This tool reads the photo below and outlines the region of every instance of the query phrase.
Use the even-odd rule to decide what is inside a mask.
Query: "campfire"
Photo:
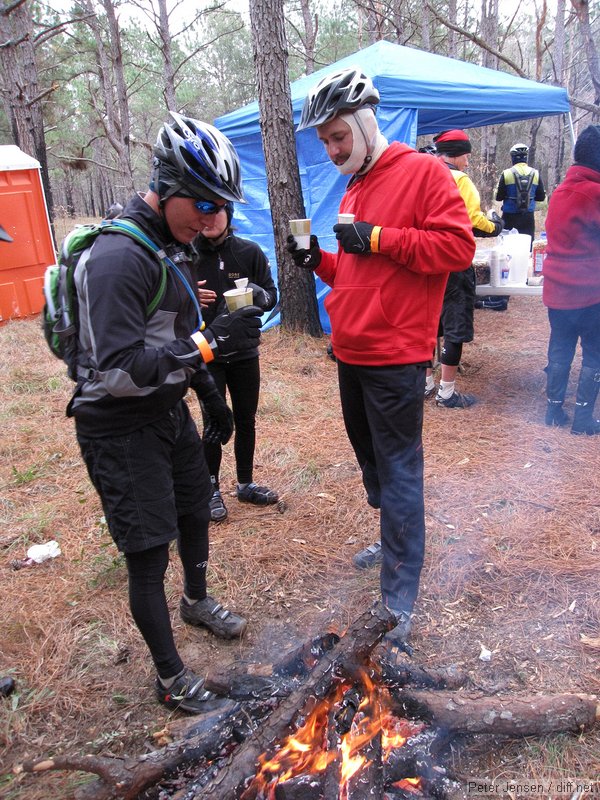
[[[84,787],[77,795],[78,800],[164,800],[386,800],[444,799],[456,786],[443,764],[443,752],[456,734],[486,733],[496,736],[531,736],[563,731],[581,732],[600,720],[600,707],[594,695],[485,696],[482,692],[462,691],[469,678],[454,671],[423,669],[399,653],[385,654],[377,646],[396,621],[386,607],[378,603],[352,623],[343,636],[327,633],[294,649],[274,665],[238,663],[207,678],[207,687],[232,699],[224,708],[182,722],[178,741],[166,730],[155,736],[160,749],[135,759],[57,756],[22,764],[23,771],[40,773],[50,769],[69,769],[97,773],[99,780]]]
[[[416,775],[385,782],[384,778],[386,765],[395,750],[405,745],[407,741],[421,733],[426,727],[424,723],[394,717],[389,690],[378,687],[367,673],[363,671],[360,684],[342,683],[334,689],[331,696],[317,704],[299,730],[284,741],[271,758],[264,754],[259,757],[260,769],[242,796],[259,800],[289,800],[293,798],[321,798],[329,785],[328,796],[346,800],[356,797],[374,797],[380,795],[380,786],[387,782],[392,788],[411,793],[420,793],[422,779]]]

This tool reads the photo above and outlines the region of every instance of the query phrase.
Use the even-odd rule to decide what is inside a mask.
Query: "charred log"
[[[339,640],[336,633],[327,633],[301,645],[288,653],[276,664],[258,664],[246,662],[236,663],[218,673],[210,673],[206,680],[206,687],[218,694],[240,700],[251,699],[266,699],[270,697],[287,697],[310,672],[326,652],[330,651]]]
[[[349,800],[379,800],[383,799],[384,777],[382,755],[382,734],[380,728],[377,733],[371,738],[366,743],[356,754],[363,756],[366,760],[365,764],[348,782],[347,795]],[[372,694],[369,705],[360,711],[364,716],[364,721],[368,723],[370,719],[381,719],[381,706],[379,693],[376,689]],[[358,720],[359,737],[360,735],[361,720]]]
[[[322,800],[321,787],[319,779],[312,776],[301,776],[279,784],[275,787],[275,800]]]
[[[223,708],[194,719],[194,727],[184,738],[155,752],[142,756],[137,759],[93,756],[89,755],[82,757],[58,756],[23,763],[20,769],[25,772],[38,773],[54,770],[87,772],[98,775],[99,780],[83,787],[77,793],[78,800],[134,800],[141,792],[190,765],[195,765],[214,758],[228,747],[235,746],[253,732],[254,728],[271,709],[260,706],[253,711],[248,705],[243,709],[236,703],[232,702]]]
[[[469,681],[468,675],[462,673],[454,667],[432,669],[420,667],[407,660],[398,660],[394,662],[386,658],[385,651],[376,661],[379,671],[379,679],[383,685],[393,689],[409,685],[415,687],[438,689],[458,689],[464,687]]]

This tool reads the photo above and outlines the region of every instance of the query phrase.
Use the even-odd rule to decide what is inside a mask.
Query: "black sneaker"
[[[352,560],[354,565],[359,569],[366,569],[382,563],[382,549],[380,541],[376,541],[355,555]]]
[[[190,669],[185,669],[168,689],[163,686],[158,677],[156,681],[156,692],[159,702],[172,710],[179,710],[194,714],[199,714],[218,709],[231,702],[225,698],[221,698],[204,688],[204,679],[197,676]]]
[[[242,489],[237,488],[237,499],[241,502],[249,503],[257,505],[268,505],[277,503],[279,499],[278,493],[264,486],[260,486],[253,482],[251,482]]]
[[[221,494],[219,490],[215,490],[209,502],[209,505],[211,521],[216,522],[222,522],[228,517],[228,513]]]
[[[228,639],[238,638],[242,636],[247,626],[247,621],[239,615],[226,609],[212,597],[208,596],[203,600],[198,601],[190,605],[182,598],[180,604],[180,613],[182,620],[188,624],[207,628],[219,638]]]
[[[443,399],[439,393],[436,397],[436,405],[440,407],[451,408],[467,408],[473,405],[477,402],[475,396],[454,391],[452,395],[447,399]]]
[[[436,385],[435,384],[430,388],[426,388],[424,392],[424,399],[428,399],[434,396],[438,390]]]

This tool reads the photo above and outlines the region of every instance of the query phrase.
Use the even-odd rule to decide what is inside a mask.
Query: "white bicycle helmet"
[[[529,151],[529,147],[523,143],[517,143],[509,150],[510,154],[513,159],[522,160],[527,160],[528,155]]]
[[[297,130],[301,131],[307,128],[320,126],[342,113],[355,111],[365,105],[375,105],[379,102],[380,96],[371,79],[364,74],[358,67],[352,67],[332,73],[322,79],[309,93],[306,98]]]
[[[219,199],[244,202],[242,190],[240,163],[236,150],[226,136],[214,126],[170,111],[174,121],[171,125],[166,122],[160,129],[154,149],[155,163],[154,189],[163,200],[179,191],[183,191],[201,199]]]

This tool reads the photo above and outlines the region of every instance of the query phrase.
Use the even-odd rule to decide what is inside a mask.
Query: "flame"
[[[327,741],[327,733],[331,726],[330,716],[333,709],[338,708],[350,686],[346,684],[339,685],[332,696],[318,703],[307,716],[305,723],[278,748],[268,759],[265,753],[259,759],[260,768],[252,784],[258,799],[271,800],[275,797],[275,786],[297,776],[322,773],[334,761],[339,761],[340,777],[340,800],[347,797],[349,781],[370,762],[362,751],[380,733],[384,760],[391,750],[403,746],[408,739],[424,729],[424,724],[396,718],[390,713],[391,703],[388,690],[376,688],[369,676],[363,673],[361,691],[363,695],[348,732],[338,737],[335,744]],[[420,778],[408,778],[395,784],[411,792],[418,792]]]

